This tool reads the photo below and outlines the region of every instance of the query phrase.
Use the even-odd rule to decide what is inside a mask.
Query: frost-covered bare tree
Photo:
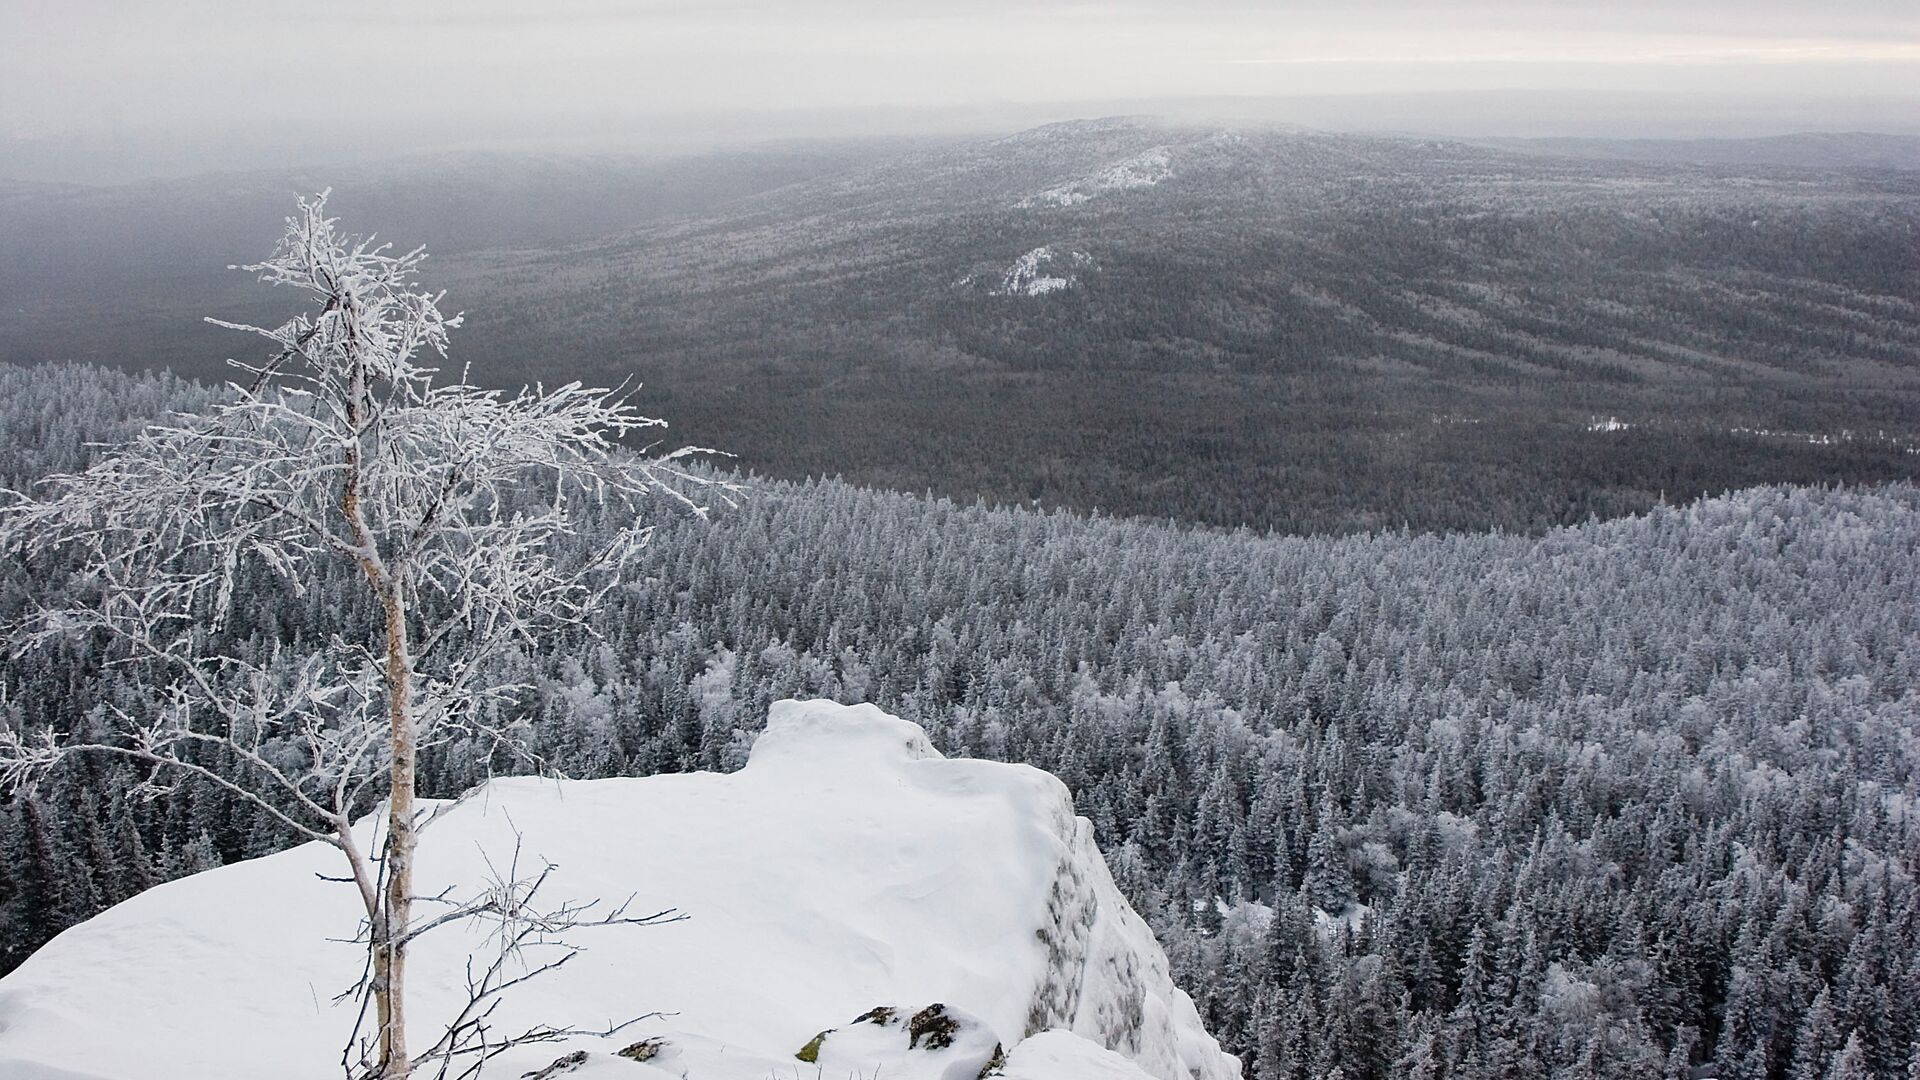
[[[420,832],[432,816],[415,805],[415,766],[421,750],[463,739],[525,756],[498,714],[517,688],[500,682],[488,657],[583,618],[622,578],[650,533],[637,511],[656,496],[696,516],[735,485],[685,468],[697,447],[654,456],[624,452],[616,439],[664,423],[635,413],[622,392],[570,386],[505,394],[438,377],[455,317],[415,284],[424,255],[339,233],[320,196],[302,201],[270,259],[241,269],[310,295],[313,306],[274,329],[219,323],[269,339],[273,348],[226,403],[201,415],[178,415],[0,509],[0,547],[28,558],[76,552],[92,578],[85,602],[41,609],[16,633],[19,649],[73,634],[92,634],[116,661],[150,669],[152,701],[118,708],[110,730],[82,734],[0,735],[0,784],[27,785],[74,753],[113,754],[151,766],[150,791],[188,773],[223,788],[299,835],[339,849],[364,910],[373,1034],[348,1061],[348,1073],[394,1080],[473,1038],[470,1026],[410,1056],[405,1006],[408,944],[442,918],[416,920],[413,863]],[[346,612],[325,641],[294,643],[262,662],[208,654],[205,631],[233,613],[236,585],[262,566],[298,597],[322,560],[344,561],[370,601],[358,626]],[[538,881],[503,881],[454,912],[561,928],[630,918],[621,911],[597,920],[570,906],[543,924],[524,902]],[[629,522],[585,554],[567,540],[589,513]],[[372,833],[351,823],[384,794],[385,811]]]

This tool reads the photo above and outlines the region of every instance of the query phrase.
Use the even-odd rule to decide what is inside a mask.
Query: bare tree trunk
[[[372,410],[371,394],[357,338],[351,337],[354,321],[349,317],[346,349],[350,364],[346,400],[348,431],[340,507],[360,550],[359,563],[372,588],[382,601],[384,614],[390,757],[389,817],[383,864],[385,891],[370,919],[370,940],[373,953],[372,989],[376,1007],[380,1080],[406,1080],[411,1070],[405,1015],[406,935],[410,925],[413,857],[417,842],[413,812],[416,748],[411,699],[412,672],[407,617],[405,567],[387,565],[360,503],[364,476],[361,444]],[[332,299],[351,315],[359,311],[352,296],[337,292]]]
[[[413,805],[416,749],[411,700],[411,667],[404,582],[389,580],[385,598],[391,763],[384,922],[387,932],[382,1040],[382,1080],[404,1080],[411,1068],[407,1046],[404,993],[407,931],[410,925],[413,865],[416,841]]]

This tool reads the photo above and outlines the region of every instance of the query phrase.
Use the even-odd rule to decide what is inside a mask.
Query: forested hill
[[[91,361],[223,379],[222,359],[250,346],[200,316],[281,320],[286,298],[222,268],[264,254],[299,185],[333,184],[344,226],[434,250],[428,281],[468,316],[454,358],[494,385],[636,378],[691,442],[729,448],[752,470],[788,479],[837,474],[866,486],[1307,534],[1397,528],[1535,532],[1760,483],[1861,483],[1914,478],[1920,470],[1920,170],[1771,164],[1766,146],[1718,164],[1552,156],[1428,139],[1177,125],[1117,117],[955,142],[781,148],[655,165],[504,158],[168,184],[164,190],[0,191],[0,361]]]
[[[597,637],[556,637],[513,664],[530,689],[510,709],[554,763],[578,776],[736,767],[771,698],[812,695],[871,701],[922,724],[946,751],[1035,763],[1067,779],[1132,901],[1151,920],[1210,1026],[1261,1080],[1432,1078],[1676,1076],[1711,1061],[1728,1077],[1904,1080],[1920,1034],[1920,498],[1910,483],[1847,489],[1765,488],[1540,535],[1378,533],[1337,538],[1283,538],[957,503],[823,483],[762,482],[746,505],[707,525],[663,517],[646,571],[596,622]],[[275,848],[283,838],[230,799],[188,782],[154,803],[130,798],[134,775],[73,769],[0,815],[0,944],[9,965],[63,926],[162,877]],[[0,369],[0,484],[84,461],[83,439],[115,438],[168,401],[202,401],[206,391],[79,368]],[[85,731],[102,710],[150,708],[146,674],[73,645],[8,661],[0,704],[5,724]],[[263,659],[355,611],[347,568],[314,568],[299,599],[260,585],[211,648]],[[0,565],[0,619],[65,587],[60,566]],[[421,774],[434,793],[453,793],[499,766],[469,746],[438,749]]]
[[[1591,160],[1499,151],[1442,140],[1170,124],[1108,117],[918,152],[615,236],[459,260],[445,283],[472,314],[461,348],[521,377],[638,375],[697,443],[730,447],[756,470],[788,478],[838,474],[872,486],[1303,533],[1393,528],[1537,531],[1762,482],[1851,483],[1916,477],[1920,442],[1920,171]]]

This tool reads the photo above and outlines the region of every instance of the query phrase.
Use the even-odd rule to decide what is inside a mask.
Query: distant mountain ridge
[[[1732,166],[1776,166],[1819,169],[1860,168],[1920,170],[1920,136],[1857,132],[1805,132],[1771,136],[1734,139],[1648,139],[1560,137],[1554,138],[1485,138],[1472,141],[1504,150],[1585,158]]]
[[[703,158],[644,181],[675,194],[672,205],[627,191],[608,205],[638,207],[621,224],[565,234],[522,205],[559,164],[470,184],[477,209],[439,211],[437,180],[389,179],[387,203],[335,195],[347,223],[436,250],[430,282],[470,315],[455,352],[485,382],[644,379],[649,400],[691,440],[734,450],[749,467],[785,476],[836,474],[883,486],[1303,532],[1391,526],[1538,529],[1742,484],[1910,478],[1920,401],[1920,170],[1690,164],[1528,152],[1451,140],[1113,117],[1049,125],[1002,137],[746,156],[738,166]],[[0,278],[14,309],[0,327],[0,357],[157,365],[216,379],[239,342],[194,321],[202,314],[274,319],[282,299],[218,268],[266,249],[273,231],[263,204],[259,224],[195,238],[163,272],[178,230],[148,230],[139,256],[55,241],[62,218],[45,218]],[[1728,437],[1735,431],[1887,431],[1888,443],[1837,448]],[[1618,417],[1633,434],[1595,443],[1587,429],[1595,416]],[[0,201],[0,237],[21,216]],[[517,209],[486,225],[493,204]],[[171,219],[189,229],[205,209]]]

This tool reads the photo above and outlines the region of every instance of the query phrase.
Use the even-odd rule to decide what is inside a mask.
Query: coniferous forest
[[[555,767],[581,777],[737,768],[770,700],[799,695],[872,702],[924,726],[946,752],[1032,763],[1066,780],[1126,893],[1155,929],[1211,1031],[1261,1080],[1713,1076],[1777,1080],[1906,1080],[1920,1072],[1920,492],[1910,483],[1760,488],[1532,534],[1379,532],[1341,537],[1290,537],[958,502],[817,482],[754,480],[744,502],[706,524],[661,511],[644,570],[585,631],[556,636],[505,661],[521,692],[498,708]],[[144,775],[92,760],[0,810],[0,973],[68,926],[157,882],[285,846],[274,823],[191,777],[155,790]],[[174,409],[201,408],[221,391],[172,378],[45,365],[0,368],[0,486],[19,490]],[[140,664],[78,641],[9,658],[0,687],[0,724],[84,734],[155,704]],[[263,578],[207,645],[268,664],[363,602],[343,571],[292,596]],[[0,623],[40,600],[91,588],[69,565],[9,562],[0,567]],[[458,742],[423,758],[422,794],[448,796],[514,764]]]

